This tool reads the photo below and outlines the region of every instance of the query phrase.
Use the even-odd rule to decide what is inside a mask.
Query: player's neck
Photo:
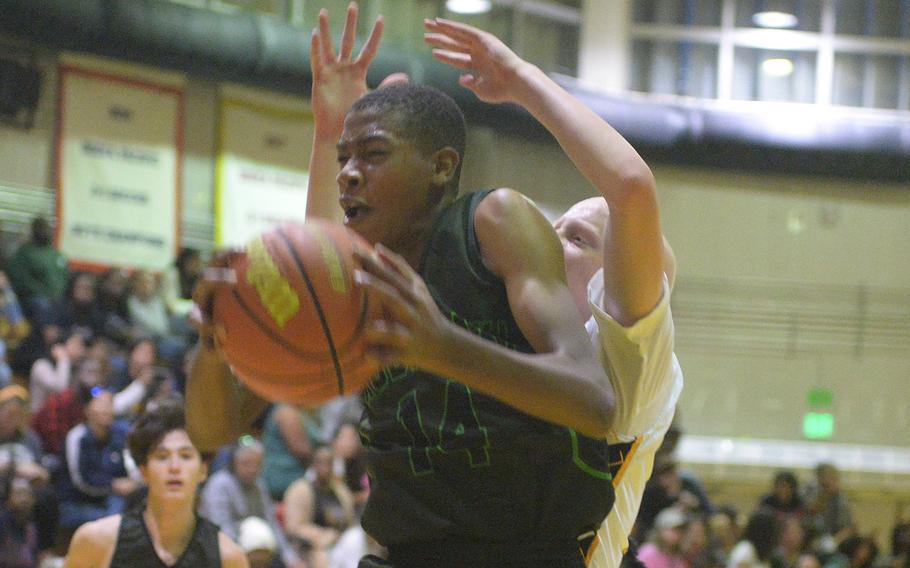
[[[144,514],[146,524],[158,553],[165,552],[176,561],[184,551],[190,540],[195,527],[196,519],[192,503],[177,503],[160,500],[149,499]]]

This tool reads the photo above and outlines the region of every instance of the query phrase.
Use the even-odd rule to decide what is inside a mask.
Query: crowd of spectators
[[[890,554],[880,551],[874,535],[863,532],[854,520],[850,503],[841,487],[840,472],[832,463],[819,463],[815,468],[813,477],[802,486],[795,472],[784,470],[774,475],[770,488],[747,514],[713,502],[696,476],[680,468],[672,455],[681,432],[675,423],[655,459],[654,471],[647,485],[633,534],[638,550],[633,552],[633,557],[647,568],[910,568],[910,510],[898,512],[892,537]]]
[[[192,288],[204,268],[198,251],[183,249],[171,269],[160,275],[141,270],[71,271],[65,258],[52,245],[50,224],[38,218],[31,226],[31,237],[0,266],[0,566],[14,568],[57,567],[72,534],[82,523],[143,504],[143,481],[124,444],[131,423],[147,405],[163,398],[180,397],[186,382],[186,353],[196,339],[186,322]],[[304,410],[276,403],[260,419],[257,428],[215,456],[199,500],[199,510],[242,546],[253,566],[263,568],[354,568],[361,556],[377,549],[358,522],[369,492],[366,459],[356,426],[362,409],[358,396],[335,399],[319,409]],[[696,477],[678,467],[671,456],[679,431],[671,428],[648,485],[633,536],[639,546],[626,560],[654,568],[910,568],[910,518],[898,519],[890,554],[880,553],[873,539],[857,531],[835,467],[822,463],[814,480],[801,489],[794,473],[781,471],[749,517],[714,504]]]

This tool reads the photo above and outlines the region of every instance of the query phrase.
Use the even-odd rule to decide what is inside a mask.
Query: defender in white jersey
[[[582,551],[590,568],[618,568],[641,502],[645,484],[651,474],[655,453],[670,425],[684,380],[674,353],[674,330],[669,303],[675,271],[675,258],[661,231],[654,178],[648,166],[635,150],[614,128],[577,103],[562,110],[568,115],[585,118],[572,123],[583,139],[596,140],[597,153],[568,154],[601,196],[582,201],[572,207],[553,224],[563,243],[567,279],[577,307],[587,320],[588,333],[601,351],[601,360],[616,393],[617,413],[608,436],[611,447],[611,466],[616,497],[614,508]]]

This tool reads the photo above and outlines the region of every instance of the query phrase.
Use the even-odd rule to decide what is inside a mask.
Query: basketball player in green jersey
[[[195,513],[196,489],[205,478],[207,470],[198,451],[186,434],[183,407],[175,401],[168,401],[140,416],[132,427],[128,440],[129,448],[148,485],[147,504],[142,507],[85,524],[77,530],[70,545],[63,568],[247,568],[249,564],[242,550],[213,524]]]
[[[604,439],[613,411],[612,388],[596,359],[566,285],[560,242],[547,221],[522,195],[507,189],[479,192],[457,199],[457,185],[464,142],[464,119],[452,100],[429,87],[394,86],[365,95],[348,111],[353,92],[347,71],[362,84],[366,66],[350,61],[354,25],[350,13],[338,58],[333,55],[324,13],[313,42],[315,140],[311,172],[312,214],[329,216],[335,213],[317,211],[335,159],[342,168],[331,188],[340,190],[345,223],[377,246],[377,254],[364,254],[365,271],[359,278],[382,298],[390,317],[370,324],[367,335],[375,357],[390,365],[363,395],[367,410],[361,430],[371,457],[371,495],[363,518],[366,529],[388,548],[394,566],[583,566],[578,540],[588,540],[611,507],[612,493]],[[201,356],[194,369],[189,396],[209,402],[213,391],[201,386],[224,381]],[[532,74],[512,77],[530,88],[541,78]]]
[[[597,157],[571,156],[602,197],[585,200],[570,208],[554,225],[562,241],[569,286],[581,314],[589,320],[586,327],[601,356],[617,394],[617,417],[610,431],[612,483],[616,490],[616,505],[585,550],[587,566],[619,566],[653,461],[654,453],[669,426],[684,381],[673,348],[674,329],[668,299],[675,274],[675,257],[661,232],[653,177],[646,163],[619,133],[547,80],[546,90],[564,101],[564,109],[589,123],[588,135],[596,137],[600,148]],[[503,45],[490,36],[472,28],[443,22],[428,22],[429,42],[450,52],[439,57],[450,64],[469,69],[475,77],[463,77],[463,84],[481,96],[490,98],[490,89],[477,84],[510,78],[510,65],[523,64]]]

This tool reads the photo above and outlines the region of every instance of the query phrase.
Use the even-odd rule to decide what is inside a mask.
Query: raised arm
[[[651,171],[635,150],[619,133],[592,111],[559,86],[538,68],[520,58],[493,35],[464,24],[440,19],[426,21],[426,42],[435,47],[433,53],[436,58],[465,71],[459,82],[486,102],[511,102],[523,106],[553,134],[569,158],[605,199],[610,210],[603,246],[605,281],[604,310],[620,323],[629,325],[649,313],[660,300],[664,267],[664,243],[659,224],[657,200]]]
[[[512,314],[536,353],[528,354],[504,348],[455,325],[441,314],[423,281],[403,259],[377,244],[376,253],[361,255],[366,274],[358,273],[357,278],[378,295],[389,317],[374,323],[366,330],[371,352],[384,363],[398,363],[416,367],[457,381],[499,399],[532,416],[568,427],[593,438],[605,437],[616,409],[613,390],[599,363],[566,284],[560,241],[546,219],[525,197],[511,190],[499,189],[484,199],[475,211],[475,228],[485,264],[504,281]]]
[[[368,91],[366,80],[367,69],[377,52],[383,28],[383,18],[378,18],[369,37],[357,57],[352,59],[358,13],[357,5],[352,2],[347,9],[345,25],[338,54],[334,50],[330,34],[327,11],[323,8],[319,14],[319,26],[313,31],[310,49],[310,60],[313,79],[311,104],[314,120],[314,135],[310,166],[306,216],[327,219],[340,222],[342,218],[342,210],[338,203],[336,147],[342,133],[345,114],[352,104]]]

